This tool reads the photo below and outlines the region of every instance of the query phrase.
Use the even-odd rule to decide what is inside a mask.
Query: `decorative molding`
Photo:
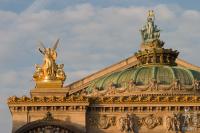
[[[173,103],[177,102],[198,103],[200,102],[200,96],[181,95],[174,95],[169,96],[161,95],[142,95],[144,96],[138,95],[134,95],[136,96],[118,96],[100,97],[91,97],[90,99],[90,103],[95,104],[124,104],[143,103]]]
[[[48,97],[42,96],[44,97],[32,97],[30,98],[25,96],[19,97],[13,96],[8,99],[8,104],[13,104],[28,103],[88,103],[88,98],[83,96],[79,96],[77,97],[72,95],[70,96],[65,96],[67,97],[63,96],[56,97],[54,96]]]

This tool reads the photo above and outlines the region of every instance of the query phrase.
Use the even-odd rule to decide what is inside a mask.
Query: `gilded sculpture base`
[[[32,90],[31,91],[31,96],[51,96],[56,94],[56,96],[66,96],[67,92],[68,94],[68,89],[63,88],[63,82],[60,80],[53,80],[55,81],[49,80],[44,81],[46,80],[42,81],[37,81],[34,89]]]
[[[63,86],[63,82],[60,80],[44,80],[40,81],[36,81],[36,85],[35,88],[62,88]]]
[[[30,93],[31,97],[35,97],[39,96],[43,97],[41,96],[66,96],[67,95],[69,90],[68,90],[64,88],[49,88],[51,89],[47,88],[36,88],[32,89]]]

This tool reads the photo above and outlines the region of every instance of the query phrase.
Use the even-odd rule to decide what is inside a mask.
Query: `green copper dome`
[[[111,84],[117,87],[126,87],[127,83],[131,81],[134,81],[136,86],[144,86],[149,84],[152,80],[156,81],[159,85],[170,85],[175,81],[179,81],[181,85],[185,85],[188,86],[193,85],[193,81],[196,80],[200,80],[200,72],[176,66],[165,66],[160,65],[158,66],[142,66],[134,68],[131,68],[109,74],[97,79],[98,80],[93,81],[87,89],[88,92],[92,91],[92,90],[94,87],[98,89],[99,90],[103,90],[107,88]]]

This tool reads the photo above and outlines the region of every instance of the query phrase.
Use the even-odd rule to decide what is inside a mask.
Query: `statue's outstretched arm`
[[[39,47],[38,51],[39,49],[40,53],[42,53],[44,56],[46,48],[42,42],[39,42],[40,47]]]
[[[39,48],[38,51],[39,49],[40,53],[42,53],[44,56],[45,54],[46,53]]]

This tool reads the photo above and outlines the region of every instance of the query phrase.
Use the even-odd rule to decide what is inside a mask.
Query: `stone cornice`
[[[21,97],[23,98],[12,97],[8,99],[8,104],[11,112],[46,112],[50,110],[54,112],[56,111],[77,113],[89,111],[112,112],[125,112],[128,110],[132,110],[141,112],[142,111],[165,111],[163,110],[174,111],[183,110],[184,107],[189,107],[193,108],[197,111],[200,107],[200,96],[198,95],[134,95],[130,96],[124,96],[94,97],[81,97],[83,96],[75,97],[71,96],[70,98],[65,97],[64,99],[67,99],[62,101],[63,98],[61,97],[47,99],[47,101],[41,101],[41,100],[46,98],[44,97],[39,99],[35,101],[32,100],[34,99],[29,98]]]
[[[198,95],[134,95],[130,96],[112,96],[92,97],[76,96],[78,97],[73,96],[65,97],[37,97],[29,98],[24,96],[24,97],[19,98],[14,96],[9,98],[8,100],[8,104],[14,106],[25,104],[32,106],[31,105],[39,104],[38,105],[43,103],[47,105],[52,103],[52,104],[56,105],[54,104],[62,103],[62,105],[65,103],[71,104],[72,105],[79,104],[81,105],[82,103],[86,105],[93,104],[124,104],[143,103],[159,103],[157,104],[164,103],[174,103],[181,102],[186,103],[184,102],[191,103],[200,103],[200,96]]]
[[[77,97],[73,96],[64,97],[64,96],[57,97],[53,96],[49,97],[42,96],[44,97],[32,97],[30,98],[25,96],[21,97],[20,97],[13,96],[8,99],[8,105],[26,104],[32,105],[35,104],[45,104],[47,105],[53,103],[53,104],[58,103],[63,103],[61,104],[67,103],[67,104],[71,103],[76,104],[76,103],[80,104],[83,103],[87,104],[88,102],[88,98],[86,97],[81,96]]]
[[[177,103],[200,103],[200,96],[185,95],[179,96],[181,95],[173,96],[161,96],[148,95],[144,96],[127,96],[109,97],[94,97],[90,98],[90,104],[148,104],[149,107],[149,103],[154,104],[159,104],[166,103],[164,104]]]

